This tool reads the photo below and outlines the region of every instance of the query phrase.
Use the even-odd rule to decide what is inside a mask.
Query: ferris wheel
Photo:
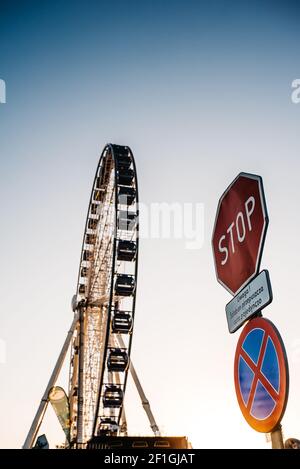
[[[44,416],[48,403],[55,394],[55,384],[70,346],[71,356],[69,372],[69,387],[66,399],[68,410],[68,446],[75,448],[85,448],[88,442],[97,436],[127,436],[127,427],[124,402],[128,373],[130,371],[148,417],[152,431],[156,435],[160,434],[150,407],[130,358],[135,308],[138,266],[138,235],[139,231],[138,188],[135,161],[131,149],[126,146],[107,144],[104,149],[98,164],[92,188],[85,225],[76,292],[72,300],[74,319],[24,444],[24,448],[32,447]]]
[[[88,441],[95,433],[126,432],[124,408],[123,403],[128,373],[134,318],[137,278],[138,254],[138,194],[136,170],[133,154],[128,147],[113,145],[106,145],[98,165],[93,185],[86,222],[81,255],[76,296],[73,302],[73,311],[79,311],[79,320],[73,342],[71,359],[69,397],[70,401],[71,440],[81,445]]]

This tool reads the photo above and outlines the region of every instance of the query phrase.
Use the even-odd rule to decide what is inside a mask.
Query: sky
[[[135,154],[141,202],[148,205],[154,203],[203,204],[203,244],[197,249],[187,249],[186,239],[141,239],[135,328],[133,340],[132,358],[158,424],[166,435],[187,435],[195,448],[268,448],[267,438],[249,427],[239,409],[235,393],[233,375],[234,354],[240,331],[230,336],[227,329],[225,305],[232,297],[216,280],[211,245],[211,237],[218,199],[237,174],[242,171],[258,174],[263,178],[270,221],[261,267],[269,269],[274,297],[273,303],[265,309],[264,315],[275,323],[285,343],[290,367],[290,396],[282,423],[285,437],[300,437],[300,324],[298,296],[300,256],[298,246],[300,231],[299,137],[300,105],[292,102],[292,81],[300,77],[299,44],[299,3],[290,1],[144,1],[6,1],[0,0],[0,78],[6,82],[6,104],[0,104],[0,180],[1,221],[0,374],[0,447],[21,448],[72,320],[71,299],[75,291],[83,230],[93,177],[101,151],[107,142],[129,145]],[[133,386],[129,381],[126,403],[130,434],[150,434],[150,429]],[[52,447],[64,440],[53,410],[49,409],[40,433],[46,432]],[[67,366],[57,384],[67,385]]]

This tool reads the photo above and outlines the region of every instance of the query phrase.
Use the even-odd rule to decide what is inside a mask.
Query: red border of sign
[[[287,404],[289,389],[289,374],[288,363],[284,344],[278,330],[270,320],[263,318],[256,318],[249,321],[240,335],[236,350],[234,364],[234,376],[235,388],[239,406],[244,417],[248,424],[257,431],[267,433],[273,431],[280,422],[284,414]],[[270,336],[274,344],[278,357],[280,376],[280,385],[276,405],[270,416],[263,420],[259,420],[250,415],[251,405],[249,405],[250,409],[245,406],[240,389],[238,373],[239,358],[241,354],[242,345],[246,337],[250,331],[257,328],[265,330],[265,339]],[[260,360],[259,358],[257,368],[260,369],[264,353]],[[251,394],[255,391],[253,383],[248,402],[248,404],[251,398]]]
[[[218,203],[214,225],[212,235],[211,242],[213,253],[214,263],[217,280],[222,286],[234,296],[240,292],[257,274],[259,270],[261,262],[262,255],[269,221],[267,208],[265,196],[264,192],[263,181],[261,176],[249,173],[244,172],[240,172],[236,177],[226,189],[221,196]],[[239,177],[244,177],[258,181],[259,190],[261,198],[261,202],[264,218],[264,225],[260,241],[259,250],[256,262],[256,268],[254,273],[234,292],[229,288],[219,279],[217,270],[216,261],[214,253],[214,249],[213,240],[218,216],[221,204],[224,198],[233,185]]]

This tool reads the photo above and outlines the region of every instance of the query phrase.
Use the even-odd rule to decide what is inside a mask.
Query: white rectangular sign
[[[273,297],[268,270],[264,270],[242,289],[225,307],[229,331],[231,333],[232,333],[239,329],[244,323],[247,320],[259,311],[272,302]]]

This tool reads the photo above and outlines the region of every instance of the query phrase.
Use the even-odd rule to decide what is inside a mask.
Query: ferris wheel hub
[[[72,311],[75,313],[76,309],[77,311],[78,303],[78,299],[76,294],[74,295],[73,296],[71,302]]]
[[[87,305],[86,299],[83,298],[78,295],[74,294],[76,295],[73,295],[71,302],[72,311],[75,313],[79,309]]]

